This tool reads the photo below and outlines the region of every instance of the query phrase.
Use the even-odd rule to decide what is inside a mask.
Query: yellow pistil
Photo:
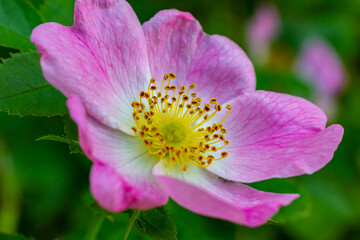
[[[158,92],[154,77],[150,81],[147,92],[141,91],[139,95],[140,101],[135,101],[131,104],[134,110],[133,115],[136,125],[131,128],[137,136],[139,136],[147,147],[150,154],[158,155],[160,160],[166,156],[169,158],[169,166],[173,167],[176,163],[183,171],[187,170],[189,162],[197,166],[205,168],[209,166],[212,162],[220,160],[228,156],[228,152],[222,151],[219,158],[215,158],[212,154],[220,150],[229,145],[229,141],[224,136],[227,132],[222,123],[228,116],[233,107],[230,104],[225,107],[227,111],[226,115],[221,121],[210,126],[205,126],[218,112],[222,111],[222,107],[215,98],[211,98],[208,103],[204,104],[201,108],[202,99],[197,96],[196,92],[190,93],[197,85],[191,84],[186,92],[186,87],[181,85],[179,90],[176,86],[171,86],[171,81],[177,77],[174,73],[166,74],[161,83],[161,87]],[[217,148],[219,142],[224,144]],[[148,104],[147,108],[144,103]]]

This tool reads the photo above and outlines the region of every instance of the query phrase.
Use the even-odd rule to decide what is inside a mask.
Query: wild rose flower
[[[258,7],[254,15],[247,24],[246,29],[246,38],[250,56],[252,60],[256,61],[260,64],[265,64],[268,60],[270,53],[270,48],[271,44],[276,37],[278,33],[280,25],[279,13],[275,6],[267,3],[268,4],[263,4]]]
[[[259,226],[277,212],[280,206],[287,205],[299,196],[298,194],[278,194],[259,191],[238,182],[248,183],[265,179],[288,177],[306,173],[310,174],[324,166],[332,157],[342,137],[343,131],[341,126],[335,124],[325,129],[326,117],[320,109],[303,99],[282,94],[255,90],[255,78],[253,66],[243,51],[233,42],[222,36],[205,34],[191,14],[173,10],[162,11],[141,26],[134,12],[125,0],[77,0],[75,7],[75,26],[67,27],[54,23],[48,23],[38,26],[33,32],[31,38],[41,55],[41,64],[45,78],[68,97],[67,103],[71,116],[78,126],[81,146],[86,154],[93,162],[90,179],[92,193],[100,205],[113,212],[119,212],[127,208],[148,209],[166,204],[169,196],[181,205],[197,213],[251,226]]]
[[[304,43],[301,51],[295,62],[294,66],[296,74],[314,88],[314,99],[318,105],[322,107],[329,116],[334,116],[336,109],[336,96],[343,90],[345,83],[346,75],[343,64],[333,47],[324,39],[319,37],[313,37],[306,40]]]

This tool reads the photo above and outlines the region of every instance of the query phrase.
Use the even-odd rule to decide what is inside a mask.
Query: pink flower
[[[335,114],[336,102],[336,96],[344,89],[346,75],[343,64],[341,60],[331,45],[323,39],[319,37],[313,37],[306,40],[300,53],[295,62],[295,71],[301,78],[314,87],[316,97],[314,97],[317,104],[323,108],[328,115],[332,116]]]
[[[45,78],[68,97],[67,103],[71,116],[78,126],[81,146],[86,154],[94,163],[90,174],[91,192],[101,206],[115,213],[127,208],[148,209],[166,204],[169,196],[181,205],[197,213],[251,226],[259,226],[276,213],[280,206],[287,205],[299,196],[298,194],[280,194],[258,191],[238,182],[248,183],[276,177],[280,178],[313,173],[330,161],[342,137],[343,131],[341,126],[335,124],[325,129],[326,117],[320,109],[303,99],[282,94],[255,90],[255,78],[253,66],[241,48],[225,37],[205,34],[191,14],[173,10],[162,11],[141,26],[135,14],[127,2],[123,0],[77,0],[75,8],[75,24],[71,28],[54,23],[48,23],[38,26],[33,32],[31,38],[42,55],[41,64]]]
[[[278,12],[275,6],[270,4],[262,4],[256,11],[254,15],[247,24],[246,31],[247,44],[248,44],[250,56],[256,61],[263,64],[267,62],[269,57],[270,47],[271,44],[278,34],[280,22]]]
[[[318,91],[325,94],[334,95],[338,94],[343,88],[345,77],[345,71],[341,60],[331,45],[322,38],[317,37],[308,39],[304,44],[301,52],[296,62],[297,69],[299,74],[306,80],[310,82],[315,86]]]

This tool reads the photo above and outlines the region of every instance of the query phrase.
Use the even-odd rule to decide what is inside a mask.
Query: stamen
[[[191,84],[186,92],[186,87],[181,85],[176,96],[177,87],[169,85],[176,77],[175,73],[164,74],[161,84],[160,90],[157,92],[156,80],[151,77],[147,92],[141,91],[139,95],[140,101],[134,101],[131,105],[134,110],[133,115],[136,125],[132,127],[134,134],[140,137],[147,147],[150,154],[159,156],[160,160],[168,155],[169,161],[168,166],[172,167],[178,165],[184,172],[187,171],[189,162],[196,166],[206,168],[214,161],[223,159],[228,156],[228,152],[221,152],[221,157],[217,159],[209,153],[217,152],[225,147],[229,144],[224,135],[228,131],[223,127],[222,123],[228,116],[232,109],[232,105],[226,105],[227,112],[225,116],[221,121],[210,126],[204,127],[217,113],[222,111],[222,106],[218,104],[216,99],[212,98],[201,107],[202,99],[197,96],[196,92],[189,92],[196,87],[196,84]],[[143,99],[148,102],[148,108],[146,109]],[[212,110],[211,105],[214,105]],[[223,144],[217,145],[222,142]]]

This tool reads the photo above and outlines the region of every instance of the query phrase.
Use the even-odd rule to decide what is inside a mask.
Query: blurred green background
[[[347,85],[341,95],[337,97],[338,107],[337,116],[327,124],[338,123],[344,127],[345,135],[332,161],[320,171],[312,175],[286,179],[275,179],[250,185],[262,190],[277,192],[298,192],[303,196],[289,206],[284,208],[272,219],[279,223],[268,223],[261,227],[253,229],[218,220],[197,215],[184,209],[170,200],[167,208],[177,224],[179,239],[211,239],[308,239],[313,240],[360,239],[360,68],[360,0],[333,1],[329,0],[280,0],[271,2],[278,8],[281,22],[280,32],[272,44],[270,58],[267,64],[259,66],[254,62],[257,79],[257,89],[286,93],[310,99],[312,88],[302,82],[293,72],[292,62],[300,50],[303,40],[314,34],[321,36],[331,43],[344,63],[347,74]],[[88,206],[93,200],[89,192],[88,174],[91,164],[82,154],[70,154],[68,146],[62,143],[46,141],[35,141],[39,137],[50,134],[63,135],[63,117],[40,118],[13,116],[0,112],[0,232],[19,233],[39,239],[83,239],[94,214]],[[262,1],[246,0],[179,0],[167,1],[129,0],[141,22],[147,21],[159,10],[173,8],[191,12],[199,21],[207,33],[224,35],[236,42],[247,52],[245,28],[248,21]],[[0,5],[6,1],[13,1],[20,6],[26,6],[40,16],[42,22],[56,21],[66,25],[72,25],[73,6],[74,0],[0,0]],[[121,214],[115,223],[105,219],[97,239],[121,239],[129,219],[126,214]],[[28,25],[20,17],[0,11],[0,36],[4,37],[2,33],[2,24],[8,20],[8,24],[19,25],[24,28],[24,35],[29,35],[34,26]],[[0,46],[0,57],[5,59],[19,50]],[[133,228],[129,239],[149,239]]]

